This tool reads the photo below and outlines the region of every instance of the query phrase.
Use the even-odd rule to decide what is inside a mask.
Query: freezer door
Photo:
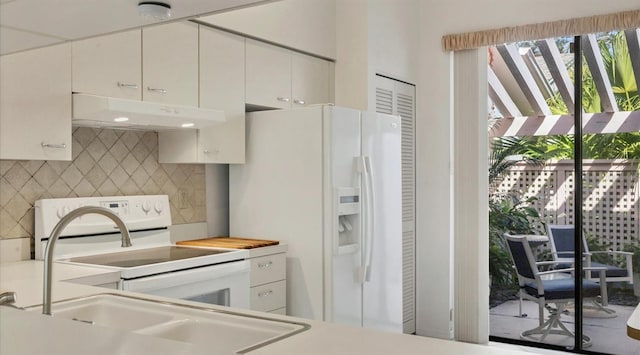
[[[362,286],[356,276],[361,265],[360,200],[360,174],[357,163],[361,154],[360,125],[360,111],[336,107],[324,107],[325,155],[325,191],[325,288],[325,320],[350,325],[361,326]]]
[[[374,113],[362,113],[362,155],[366,170],[363,176],[363,200],[363,210],[369,211],[365,217],[370,223],[363,238],[363,259],[365,264],[363,290],[363,327],[381,329],[398,332],[403,331],[402,238],[401,171],[401,124],[400,117]]]

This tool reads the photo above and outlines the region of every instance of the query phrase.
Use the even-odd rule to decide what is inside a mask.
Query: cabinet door
[[[247,39],[246,42],[246,102],[253,105],[277,108],[291,108],[291,56],[290,51],[263,43]]]
[[[141,43],[141,29],[129,31],[77,41],[72,42],[72,90],[76,92],[129,99],[141,100],[142,96]]]
[[[198,106],[198,25],[190,22],[180,22],[156,26],[143,29],[143,59],[142,63],[143,79],[143,100],[148,101],[194,106]]]
[[[63,44],[4,56],[0,56],[0,159],[41,160],[71,160],[71,106],[71,44]]]
[[[326,103],[330,102],[329,95],[330,90],[329,87],[330,78],[329,69],[329,62],[315,57],[294,53],[292,56],[292,99],[293,107],[303,106],[309,104]]]
[[[245,74],[244,70],[245,54],[245,47],[244,38],[234,35],[201,26],[200,33],[200,106],[205,108],[220,109],[225,111],[226,123],[199,130],[198,145],[199,161],[205,163],[244,163],[245,159]]]

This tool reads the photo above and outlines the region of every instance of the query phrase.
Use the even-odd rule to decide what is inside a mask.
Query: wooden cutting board
[[[213,247],[231,248],[240,249],[249,249],[274,245],[278,245],[280,241],[254,239],[235,237],[214,237],[210,238],[185,241],[181,241],[176,243],[178,245],[190,246]]]

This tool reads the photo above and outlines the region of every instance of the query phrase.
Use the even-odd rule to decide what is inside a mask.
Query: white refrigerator
[[[287,315],[399,332],[403,330],[401,163],[401,122],[399,117],[344,108],[320,105],[299,109],[255,112],[247,114],[247,164],[230,166],[230,235],[280,240],[288,244],[287,259]]]

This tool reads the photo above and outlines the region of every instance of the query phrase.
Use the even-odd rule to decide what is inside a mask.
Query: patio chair
[[[633,283],[632,257],[633,253],[620,251],[589,251],[584,234],[582,237],[584,266],[589,267],[606,268],[606,282],[624,282]],[[547,231],[551,244],[553,260],[563,263],[567,266],[573,264],[575,255],[574,240],[574,232],[575,230],[573,225],[547,225]],[[624,268],[619,267],[609,264],[604,264],[592,261],[592,255],[597,254],[607,254],[613,258],[623,255],[626,259]],[[598,280],[597,272],[587,272],[587,278],[594,281]]]
[[[565,326],[561,319],[563,313],[568,303],[574,302],[575,295],[574,288],[574,277],[568,277],[556,279],[542,279],[548,275],[575,271],[571,269],[557,269],[546,271],[539,271],[538,266],[558,264],[554,261],[536,262],[535,258],[526,236],[512,236],[505,232],[504,236],[507,243],[509,252],[515,265],[519,284],[519,297],[538,303],[539,313],[539,326],[533,329],[522,331],[520,338],[533,341],[543,342],[549,334],[563,335],[575,337],[574,333]],[[583,299],[587,300],[594,299],[601,295],[606,300],[606,283],[604,282],[605,270],[601,268],[599,269],[601,284],[583,278]],[[583,347],[591,346],[591,338],[583,334]],[[549,318],[544,321],[544,311],[545,307],[549,313]],[[549,304],[555,304],[554,308]]]

